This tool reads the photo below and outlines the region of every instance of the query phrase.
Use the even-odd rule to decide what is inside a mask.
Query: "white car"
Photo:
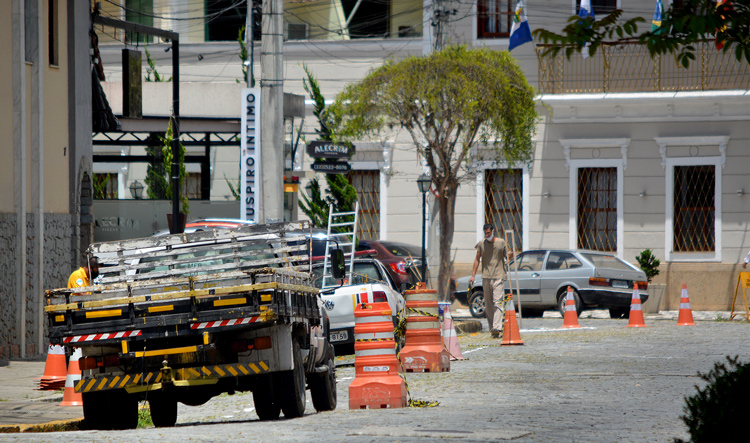
[[[376,259],[354,259],[352,281],[343,281],[341,286],[330,287],[321,289],[321,295],[330,323],[329,341],[335,346],[337,354],[352,353],[354,340],[354,308],[359,303],[388,302],[391,308],[395,327],[405,305],[405,300],[382,263]],[[313,272],[319,277],[314,281],[318,287],[322,287],[322,280],[323,262],[313,266]]]

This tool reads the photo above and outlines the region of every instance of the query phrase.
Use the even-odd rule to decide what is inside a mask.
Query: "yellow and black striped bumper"
[[[116,389],[124,389],[131,393],[162,389],[163,385],[168,384],[176,386],[190,386],[216,383],[220,378],[236,377],[260,374],[270,372],[267,360],[256,363],[241,364],[211,365],[177,369],[165,368],[159,371],[152,371],[135,374],[97,374],[92,377],[82,377],[75,385],[75,392],[83,393]]]

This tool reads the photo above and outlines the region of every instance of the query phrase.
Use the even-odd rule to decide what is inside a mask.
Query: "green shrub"
[[[697,394],[691,397],[686,397],[686,405],[683,409],[686,415],[680,416],[687,426],[693,443],[724,441],[729,442],[750,442],[750,426],[747,421],[750,416],[750,362],[740,363],[738,355],[733,358],[726,356],[727,363],[715,363],[714,368],[706,374],[698,372],[698,376],[709,384],[701,390],[696,386]],[[675,439],[675,443],[686,443],[680,439]]]
[[[653,277],[659,274],[660,272],[658,268],[660,264],[660,260],[655,258],[655,257],[650,249],[645,249],[647,250],[642,251],[639,255],[635,257],[640,267],[644,272],[647,276],[648,282],[651,282]]]

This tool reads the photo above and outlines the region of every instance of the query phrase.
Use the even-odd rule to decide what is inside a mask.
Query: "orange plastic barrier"
[[[78,406],[82,405],[82,396],[81,392],[75,393],[75,384],[81,380],[81,372],[79,360],[82,356],[82,352],[80,348],[76,348],[71,357],[69,363],[67,376],[66,378],[63,399],[59,406]]]
[[[640,297],[638,288],[638,284],[634,284],[633,295],[632,295],[630,311],[629,318],[629,322],[627,327],[646,327],[644,319]]]
[[[579,328],[581,327],[578,322],[577,312],[573,295],[573,291],[572,287],[568,286],[567,291],[566,298],[566,302],[564,314],[564,319],[563,328]]]
[[[695,325],[693,318],[691,309],[689,301],[688,292],[685,284],[683,282],[682,288],[678,321],[677,325]]]
[[[407,316],[406,321],[405,344],[400,353],[402,366],[406,372],[448,372],[450,368],[450,355],[443,344],[440,324],[438,299],[437,290],[425,288],[424,283],[420,283],[417,289],[405,291]]]
[[[44,373],[40,380],[38,390],[55,390],[63,388],[65,386],[67,373],[65,351],[63,347],[58,345],[50,345],[48,349],[48,354],[45,365]]]
[[[512,295],[508,295],[508,305],[505,313],[503,333],[503,337],[500,346],[508,345],[522,345],[524,344],[521,338],[518,323],[516,317],[515,307],[513,302]]]
[[[354,330],[355,340],[355,378],[349,386],[349,409],[355,409],[398,408],[407,406],[407,394],[405,382],[399,374],[400,367],[396,353],[396,344],[394,338],[391,307],[387,302],[369,304],[363,303],[356,306],[355,311],[355,326]]]

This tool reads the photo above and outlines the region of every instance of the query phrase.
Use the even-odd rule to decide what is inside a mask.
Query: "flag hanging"
[[[717,50],[718,50],[722,49],[724,45],[724,41],[719,37],[719,33],[722,32],[722,33],[726,30],[726,26],[722,26],[718,31],[716,35],[715,45]],[[728,0],[717,0],[716,3],[716,9],[719,9],[722,5],[726,3],[728,7],[730,4]],[[724,19],[724,15],[721,15],[721,18]]]
[[[513,20],[510,36],[508,50],[510,51],[516,47],[528,42],[533,41],[527,20],[525,8],[525,0],[518,0]]]
[[[591,5],[591,0],[581,0],[579,9],[578,14],[583,19],[590,17],[595,20],[595,16],[594,11]],[[589,43],[586,43],[581,53],[584,59],[589,58],[589,50],[588,52]]]
[[[654,34],[658,34],[662,32],[661,27],[662,18],[663,12],[663,6],[661,0],[656,0],[656,4],[654,13],[652,21],[652,25],[651,32]]]

